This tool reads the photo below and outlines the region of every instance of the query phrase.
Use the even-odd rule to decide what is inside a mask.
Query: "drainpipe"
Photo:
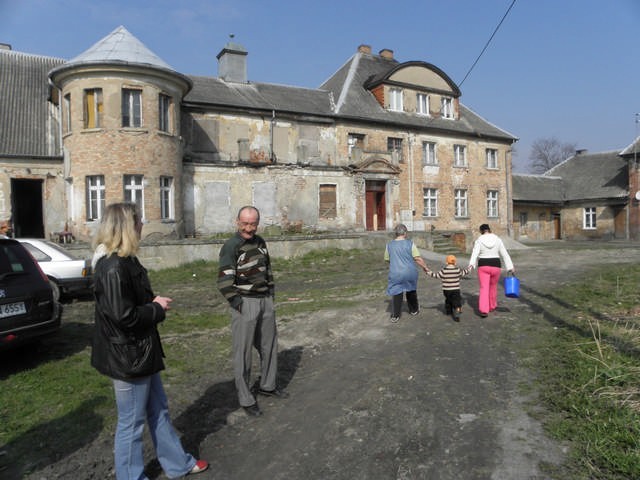
[[[506,158],[511,155],[513,149],[508,149],[505,154],[505,173],[507,201],[507,232],[509,237],[513,238],[512,225],[512,216],[513,202],[511,196],[510,185],[511,169],[512,163]]]
[[[275,117],[275,110],[272,110],[272,115],[270,129],[270,141],[271,159],[272,163],[276,163],[276,159],[274,151],[274,139]]]
[[[410,133],[408,137],[409,157],[409,187],[410,205],[409,205],[412,216],[412,225],[411,229],[414,230],[414,219],[415,215],[414,206],[414,180],[413,151],[413,144],[414,136]]]

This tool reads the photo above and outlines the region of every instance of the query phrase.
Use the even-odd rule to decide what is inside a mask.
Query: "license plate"
[[[0,318],[18,315],[27,313],[24,302],[18,302],[14,303],[0,305]]]

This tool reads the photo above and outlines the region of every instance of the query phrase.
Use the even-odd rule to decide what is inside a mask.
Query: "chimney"
[[[393,60],[394,56],[394,54],[393,50],[387,49],[381,49],[379,53],[380,56],[388,60]]]
[[[230,82],[247,83],[247,70],[246,57],[248,53],[245,48],[241,45],[233,42],[234,35],[230,35],[231,39],[220,52],[217,56],[218,62],[218,75],[222,80]]]
[[[357,50],[359,53],[371,55],[371,47],[370,45],[362,44],[358,47],[358,50]]]

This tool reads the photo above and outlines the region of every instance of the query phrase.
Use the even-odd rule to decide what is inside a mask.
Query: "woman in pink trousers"
[[[488,224],[482,224],[479,229],[481,234],[475,242],[470,260],[468,264],[478,270],[479,292],[478,309],[481,317],[487,317],[488,313],[496,309],[497,305],[497,286],[500,278],[502,265],[501,260],[504,261],[505,267],[508,272],[516,273],[511,259],[501,239],[496,235],[492,233]]]

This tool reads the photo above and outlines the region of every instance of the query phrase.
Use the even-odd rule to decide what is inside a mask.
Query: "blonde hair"
[[[136,230],[136,224],[141,221],[136,205],[132,203],[115,203],[107,206],[102,216],[99,228],[92,242],[94,249],[103,244],[107,256],[117,251],[117,255],[121,257],[133,256],[137,253],[140,241],[138,232]]]

